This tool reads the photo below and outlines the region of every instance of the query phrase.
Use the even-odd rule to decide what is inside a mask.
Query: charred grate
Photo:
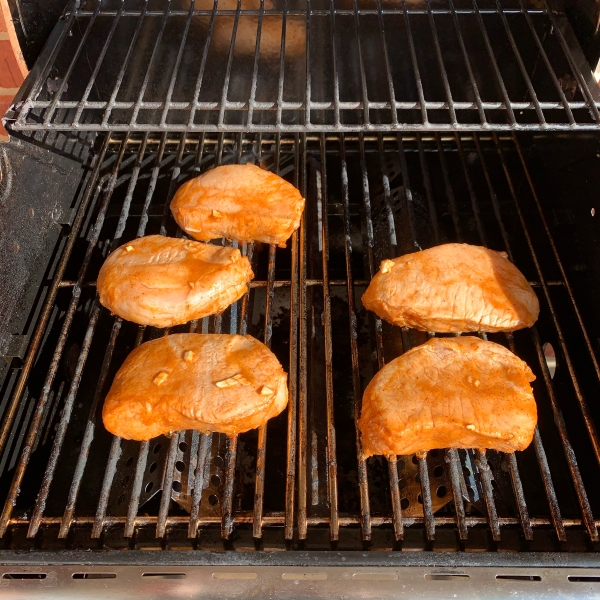
[[[156,3],[89,0],[69,5],[51,37],[51,41],[6,117],[13,130],[141,131],[301,131],[418,130],[574,130],[600,128],[600,91],[564,14],[537,0],[397,0],[308,0],[301,4],[287,0],[188,0]]]
[[[495,544],[515,530],[525,542],[533,539],[535,530],[550,530],[563,543],[570,528],[587,533],[588,540],[597,541],[598,490],[596,482],[600,446],[585,392],[597,388],[600,369],[549,228],[518,137],[497,136],[309,135],[169,136],[165,133],[107,138],[102,142],[80,225],[71,231],[78,244],[56,282],[56,296],[43,310],[60,314],[50,325],[46,344],[35,334],[39,364],[25,363],[4,417],[1,450],[10,451],[9,433],[26,388],[34,407],[30,420],[18,424],[25,434],[0,519],[0,533],[26,528],[28,538],[43,535],[42,527],[58,526],[60,539],[83,527],[110,548],[110,531],[137,542],[163,538],[178,528],[187,540],[215,531],[218,538],[234,540],[236,532],[248,527],[255,541],[268,529],[287,542],[311,543],[311,535],[326,534],[327,544],[338,541],[341,530],[358,530],[361,544],[372,541],[376,530],[388,532],[392,545],[401,543],[409,530],[419,529],[432,544],[448,528],[464,544],[472,530],[484,530]],[[96,303],[95,276],[109,250],[141,234],[180,235],[167,206],[180,183],[215,165],[250,160],[281,174],[300,188],[308,204],[301,228],[283,250],[259,244],[241,244],[257,275],[248,295],[221,314],[169,331],[248,332],[271,346],[290,375],[290,408],[263,429],[232,437],[185,432],[139,444],[112,437],[102,427],[100,407],[113,375],[134,345],[169,332],[120,321]],[[543,313],[535,329],[489,337],[518,353],[534,369],[540,427],[530,448],[517,455],[482,450],[438,451],[412,456],[362,459],[354,431],[362,393],[372,375],[388,361],[427,338],[427,334],[388,326],[363,309],[359,299],[381,259],[448,241],[465,241],[505,250],[528,277],[540,297]],[[556,372],[550,373],[543,342],[553,345]],[[48,444],[39,440],[50,429]]]

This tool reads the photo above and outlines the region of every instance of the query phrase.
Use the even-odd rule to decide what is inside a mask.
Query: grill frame
[[[529,8],[522,2],[505,10],[498,2],[480,7],[475,0],[469,8],[454,7],[453,0],[445,7],[413,7],[402,0],[402,8],[382,7],[380,0],[373,6],[353,4],[353,8],[324,7],[299,10],[288,7],[288,0],[279,8],[265,9],[263,0],[258,10],[243,9],[240,1],[236,10],[219,9],[215,0],[213,7],[197,8],[192,0],[188,10],[168,8],[163,11],[141,7],[104,10],[100,1],[92,11],[69,4],[36,65],[4,119],[13,131],[83,131],[254,132],[457,131],[578,131],[600,129],[600,91],[563,12],[547,4],[542,8]],[[281,18],[283,46],[278,58],[270,60],[272,68],[280,68],[276,83],[277,97],[267,101],[255,99],[259,77],[260,47],[256,42],[249,92],[240,100],[227,100],[235,64],[235,33],[240,21],[257,18],[260,31],[264,18]],[[290,19],[307,20],[304,74],[300,100],[284,100],[285,74],[285,25]],[[89,100],[110,44],[121,19],[139,19],[130,36],[131,41],[109,100]],[[137,99],[117,100],[144,20],[163,17]],[[220,92],[211,100],[199,102],[209,53],[213,53],[211,35],[215,21],[229,17],[235,19]],[[365,73],[382,67],[365,61],[361,48],[360,17],[377,16],[381,30],[385,76],[377,85],[388,89],[385,101],[368,99],[374,90]],[[186,77],[198,80],[191,97],[172,101],[182,67],[192,19],[208,19],[208,34],[204,43],[198,74],[186,73]],[[186,18],[176,57],[171,59],[169,84],[164,101],[158,99],[154,90],[145,101],[148,86],[156,85],[151,76],[155,61],[164,60],[159,49],[168,19]],[[360,73],[359,91],[350,92],[340,81],[335,20],[353,17],[358,56],[351,60],[353,69]],[[92,28],[96,20],[111,19],[111,25],[80,99],[60,100],[67,91],[74,67],[78,67],[77,80],[83,77],[78,59],[95,38]],[[405,78],[412,79],[410,89],[398,87],[399,66],[390,63],[389,41],[385,39],[384,19],[403,19],[408,42]],[[411,17],[428,16],[439,73],[431,79],[419,61],[412,32]],[[485,75],[478,65],[483,59],[466,46],[463,31],[468,16],[475,16],[478,24],[469,27],[480,35],[499,96],[493,100],[482,99]],[[331,50],[332,92],[327,100],[313,100],[312,94],[315,65],[311,63],[311,53],[326,53]],[[497,59],[483,17],[497,14],[513,57]],[[510,99],[507,83],[500,70],[513,60],[517,63],[529,100]],[[459,66],[465,69],[472,94],[471,100],[457,100],[448,75]],[[68,51],[69,62],[60,67],[56,62],[78,19],[88,19],[78,47]],[[452,51],[440,47],[440,33],[449,33],[435,23],[435,15],[451,17],[458,45]],[[556,100],[538,99],[550,89],[534,82],[538,62],[543,64]],[[311,19],[325,18],[330,40],[312,41]],[[552,47],[546,49],[532,18],[543,18],[545,27],[557,38]],[[536,48],[539,56],[532,69],[524,64],[522,42],[526,39]],[[516,37],[508,19],[520,14],[529,33]],[[442,85],[444,99],[426,100],[424,86]],[[169,122],[169,111],[191,111],[188,120]],[[121,122],[110,119],[113,111],[134,110],[130,119]],[[453,51],[461,53],[463,63],[444,66]],[[564,122],[550,121],[543,111],[559,111]],[[155,111],[147,122],[138,122],[139,112]],[[536,114],[532,122],[519,120],[522,112]],[[444,119],[432,119],[428,111],[444,112]],[[235,111],[241,111],[247,118],[228,120]],[[573,84],[577,100],[566,98]],[[457,111],[472,115],[465,121],[457,117]],[[353,120],[344,123],[343,114],[352,112]],[[100,123],[91,113],[104,110]],[[341,96],[354,92],[356,99],[346,100]],[[565,81],[555,73],[566,68]],[[499,118],[485,111],[501,111]],[[257,123],[253,118],[255,111],[260,115]],[[590,113],[584,119],[582,109]],[[56,83],[47,83],[55,76]]]
[[[92,526],[92,540],[99,537],[110,528],[125,526],[129,536],[136,530],[156,527],[156,536],[163,539],[169,528],[187,526],[192,530],[197,524],[203,527],[220,525],[224,539],[229,537],[235,525],[252,525],[253,537],[260,540],[263,528],[284,527],[283,539],[288,543],[293,543],[295,531],[294,527],[297,515],[298,539],[301,544],[308,530],[322,525],[329,526],[331,544],[335,544],[339,537],[338,530],[361,526],[363,543],[369,543],[373,528],[389,528],[393,526],[396,542],[401,544],[405,531],[416,526],[424,531],[430,544],[435,541],[435,528],[456,528],[460,539],[464,539],[469,529],[488,525],[493,540],[500,541],[502,529],[520,529],[525,540],[533,540],[533,531],[553,526],[558,540],[567,541],[565,529],[587,529],[588,534],[593,534],[600,521],[594,520],[574,454],[566,434],[562,441],[575,488],[578,494],[583,519],[562,517],[542,443],[538,432],[534,440],[534,447],[539,461],[549,503],[549,514],[545,517],[531,517],[523,495],[523,489],[514,455],[507,460],[519,516],[500,516],[496,510],[487,460],[483,452],[472,458],[478,462],[483,493],[488,509],[488,516],[465,515],[461,499],[459,504],[463,509],[454,515],[433,515],[430,502],[425,501],[425,517],[403,517],[400,505],[400,489],[395,486],[398,479],[395,461],[390,461],[388,467],[390,474],[393,510],[391,515],[371,515],[367,502],[369,494],[366,472],[362,480],[359,472],[359,485],[362,504],[361,513],[340,515],[337,509],[337,503],[330,500],[329,516],[306,513],[308,482],[312,476],[308,473],[307,433],[311,427],[307,417],[308,405],[308,366],[307,334],[308,330],[307,313],[308,291],[317,287],[325,290],[344,289],[350,298],[356,286],[364,286],[369,280],[354,280],[352,272],[352,246],[348,241],[344,246],[346,277],[341,280],[330,278],[328,264],[327,252],[321,252],[321,259],[324,269],[322,278],[310,278],[307,266],[307,225],[305,220],[292,241],[291,277],[288,281],[275,279],[275,256],[272,249],[269,254],[266,279],[252,282],[252,289],[266,289],[266,299],[272,298],[272,294],[276,288],[289,288],[293,306],[290,331],[291,365],[298,365],[290,368],[291,401],[288,415],[286,509],[284,513],[263,514],[262,505],[257,506],[250,512],[233,514],[235,451],[237,440],[230,443],[225,472],[226,481],[222,501],[223,510],[222,517],[200,517],[193,525],[187,516],[169,515],[168,494],[163,494],[159,512],[156,516],[138,516],[139,507],[134,503],[127,517],[106,516],[106,508],[118,457],[120,443],[113,442],[107,464],[97,515],[76,515],[74,509],[79,483],[73,485],[68,505],[62,517],[43,516],[40,510],[45,501],[43,494],[38,498],[37,509],[31,518],[12,517],[10,513],[13,505],[10,496],[4,506],[2,525],[19,526],[28,525],[30,535],[37,535],[39,526],[60,526],[59,538],[68,538],[74,528]],[[239,160],[242,155],[240,140],[248,140],[259,147],[268,147],[267,160],[272,160],[273,168],[279,168],[278,156],[290,155],[290,144],[294,149],[292,162],[295,182],[306,197],[316,200],[307,189],[309,154],[321,158],[319,174],[324,223],[330,222],[331,217],[327,218],[328,160],[339,158],[342,171],[347,168],[346,147],[351,148],[353,153],[360,155],[359,163],[365,167],[369,147],[370,153],[383,158],[380,152],[400,156],[399,172],[405,187],[405,202],[414,202],[416,181],[411,180],[406,162],[407,152],[418,154],[422,177],[424,194],[429,211],[436,206],[432,201],[432,182],[429,169],[422,166],[429,164],[425,150],[433,153],[437,158],[450,156],[448,147],[454,148],[454,154],[459,156],[460,162],[465,168],[464,175],[469,189],[474,194],[473,215],[477,214],[477,195],[473,182],[469,183],[469,174],[473,168],[468,166],[470,155],[478,155],[484,178],[476,191],[481,191],[481,184],[488,187],[493,207],[501,214],[498,202],[494,176],[489,171],[489,148],[502,151],[498,159],[504,168],[506,164],[501,158],[507,144],[515,149],[523,169],[524,179],[534,192],[533,181],[528,171],[524,153],[516,136],[501,139],[495,134],[484,136],[473,135],[468,138],[435,136],[370,136],[366,138],[361,134],[354,136],[296,136],[289,138],[278,136],[236,136],[228,138],[223,134],[215,137],[203,135],[198,139],[182,135],[170,141],[164,133],[157,139],[146,135],[139,139],[128,137],[111,142],[108,136],[102,145],[90,187],[90,197],[97,196],[91,204],[99,204],[96,218],[98,223],[102,222],[117,182],[123,187],[125,179],[119,178],[120,166],[125,159],[125,151],[128,144],[138,148],[134,166],[126,168],[132,170],[125,202],[128,211],[136,183],[143,157],[139,152],[152,142],[156,151],[149,152],[153,161],[148,194],[153,195],[160,170],[166,168],[170,179],[167,201],[178,186],[184,156],[196,155],[196,164],[200,165],[204,154],[214,155],[217,162],[223,160],[224,153],[233,160]],[[566,275],[561,281],[546,281],[542,276],[533,282],[535,288],[549,294],[548,287],[559,287],[564,289],[569,297],[580,325],[584,323],[576,306],[574,295],[562,264],[556,253],[559,270]],[[78,286],[74,281],[61,279],[53,283],[57,289],[71,289],[76,307],[82,290],[91,287],[83,269],[80,273]],[[350,225],[350,211],[348,179],[341,176],[341,217],[346,234]],[[332,374],[326,384],[327,409],[329,434],[327,442],[332,457],[331,432],[333,428],[334,391]],[[364,215],[372,215],[372,194],[368,185],[372,178],[372,167],[368,174],[366,166],[362,172],[363,188]],[[453,482],[452,490],[455,499],[460,499],[462,495],[457,479],[458,475],[457,452],[449,452],[447,458]],[[170,489],[177,445],[180,437],[174,436],[170,442],[169,460],[163,487]],[[120,326],[119,320],[115,320],[100,375],[100,379],[107,376],[108,366],[107,357],[111,357]],[[417,457],[423,496],[431,498],[431,491],[426,483],[432,475],[428,472],[425,457]],[[532,335],[545,383],[551,390],[552,384],[543,355],[538,334],[534,331]],[[370,242],[376,243],[368,234],[372,229],[367,221],[366,229],[368,276],[375,271],[375,260]],[[389,166],[384,159],[380,162],[382,182],[389,181],[382,188],[384,197],[391,198]],[[99,311],[96,307],[91,311],[90,322],[85,338],[91,342]],[[566,427],[556,398],[549,397],[555,411],[554,419],[566,433]],[[351,340],[351,364],[353,381],[357,380],[358,356]],[[85,440],[93,441],[93,428],[98,423],[97,416],[88,423],[92,430],[85,435],[80,457],[86,457]],[[356,337],[356,313],[350,309],[348,313],[349,329],[353,341]],[[374,330],[375,348],[384,349],[381,337],[382,325],[376,321]],[[93,248],[101,232],[100,228],[90,226],[91,235],[87,246]],[[239,322],[243,329],[248,302],[247,297],[240,305]],[[323,226],[320,231],[322,245],[327,251],[329,244],[328,227]],[[258,454],[264,462],[265,434],[259,437]],[[66,432],[70,416],[69,411],[64,411],[61,429],[63,437]],[[163,208],[160,230],[166,230],[168,200]],[[109,169],[97,166],[110,154],[114,160]],[[432,223],[433,241],[440,242],[440,235],[435,219]],[[258,477],[255,484],[258,495],[264,492],[264,478]],[[331,345],[331,307],[328,318],[325,312],[324,321],[325,333],[328,325]],[[82,372],[86,354],[84,345],[76,371]],[[329,481],[337,471],[336,460],[330,460]],[[238,320],[236,308],[236,318],[227,317],[231,331],[235,331]],[[97,404],[102,396],[98,390],[91,404],[96,405],[90,414],[97,412]],[[51,454],[51,462],[55,468],[59,452],[56,447]],[[39,423],[29,425],[34,442]],[[21,480],[15,479],[12,486],[12,494],[21,487]],[[535,203],[539,213],[543,215],[541,200],[535,195]],[[448,168],[444,160],[440,162],[440,170],[449,176]],[[331,366],[332,346],[325,355],[326,363]],[[504,174],[510,181],[515,175],[508,166]],[[48,471],[45,484],[48,488],[52,482],[52,472]],[[449,206],[453,205],[452,194],[447,193],[451,186],[445,188]],[[6,419],[3,425],[6,440],[10,424]],[[72,405],[76,398],[76,391],[70,393],[68,402]],[[221,318],[210,326],[216,330],[221,328]],[[298,490],[298,509],[294,509],[295,489]],[[378,352],[377,364],[381,366],[384,353]],[[173,158],[173,163],[165,167],[164,163],[165,157]],[[414,233],[414,221],[409,220],[408,231]],[[27,454],[21,454],[21,464],[26,467]],[[557,251],[548,227],[550,246]],[[13,398],[13,406],[18,406],[20,399],[17,394]],[[595,356],[588,338],[588,348],[593,361]],[[38,403],[37,414],[44,415],[44,409]],[[85,462],[82,469],[74,469],[78,476],[83,475]],[[90,255],[82,260],[83,266],[90,263]],[[514,342],[509,335],[507,344],[513,349]],[[268,342],[269,330],[266,326],[264,339]],[[254,155],[260,160],[262,152],[258,150]],[[296,436],[298,444],[298,456],[295,456]],[[141,226],[137,230],[139,235],[145,231]],[[141,462],[144,453],[143,449],[138,455]],[[324,297],[326,307],[329,297],[326,293]],[[269,316],[270,310],[267,304],[265,314]],[[398,241],[403,237],[397,229]],[[559,324],[559,317],[555,315],[555,324]],[[458,222],[458,215],[453,215],[454,222]],[[521,222],[527,230],[528,226],[525,220]],[[87,202],[82,203],[84,213]],[[469,149],[465,149],[465,144],[470,144]],[[411,173],[415,174],[414,163]],[[142,339],[138,335],[137,344]],[[353,397],[360,399],[360,394]]]

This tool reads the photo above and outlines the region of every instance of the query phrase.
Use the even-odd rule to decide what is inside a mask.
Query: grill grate
[[[153,4],[139,0],[128,2],[90,0],[68,6],[35,70],[6,116],[13,130],[146,131],[232,131],[261,132],[431,130],[562,130],[597,129],[600,125],[600,91],[564,15],[537,0],[470,0],[329,0],[307,0],[304,4],[288,0],[194,0]]]
[[[600,369],[553,240],[518,137],[474,134],[470,136],[350,135],[182,135],[174,138],[165,133],[107,137],[102,143],[79,225],[72,233],[79,241],[57,283],[57,293],[45,311],[62,310],[64,314],[50,324],[48,370],[24,366],[3,424],[3,450],[24,389],[37,399],[0,519],[0,534],[27,526],[27,537],[41,535],[40,527],[57,526],[62,539],[81,526],[105,544],[111,528],[139,544],[146,532],[161,539],[178,528],[195,541],[216,526],[227,540],[248,526],[255,541],[264,537],[264,529],[282,528],[281,541],[307,543],[326,526],[330,542],[337,543],[342,531],[360,526],[360,543],[375,542],[377,529],[388,533],[392,546],[406,540],[407,530],[419,529],[432,544],[450,527],[464,544],[474,528],[485,528],[495,544],[514,529],[530,542],[537,530],[553,530],[559,542],[567,541],[566,529],[578,529],[597,542],[597,504],[598,438],[583,390],[597,389]],[[361,458],[355,427],[363,390],[374,372],[403,351],[427,340],[427,334],[391,327],[363,309],[359,299],[381,259],[448,241],[479,242],[505,251],[524,272],[540,296],[543,313],[535,329],[488,337],[521,355],[536,373],[535,392],[540,418],[532,447],[516,456],[483,450],[432,452],[411,457]],[[221,315],[168,330],[140,327],[111,316],[95,299],[95,276],[104,258],[113,248],[136,236],[153,233],[181,235],[168,211],[170,199],[181,182],[217,164],[253,161],[280,173],[300,188],[308,203],[303,222],[286,249],[243,243],[240,250],[250,258],[257,277],[247,295]],[[138,443],[113,438],[103,429],[99,409],[113,375],[133,346],[171,331],[248,332],[272,346],[290,376],[290,409],[261,430],[233,437],[186,432],[157,440],[162,446],[162,463],[155,457],[157,441]],[[36,468],[35,452],[53,394],[64,388],[65,396],[49,449]],[[554,378],[547,367],[542,339],[555,345],[557,366]],[[574,349],[562,332],[579,335],[586,361],[573,362]],[[146,487],[148,469],[160,462],[160,467],[154,497]],[[72,343],[79,344],[68,376],[63,371]],[[561,409],[576,402],[582,418],[570,411],[567,425]],[[576,456],[587,466],[581,473]],[[172,498],[191,510],[191,517]],[[116,510],[116,496],[124,507]]]

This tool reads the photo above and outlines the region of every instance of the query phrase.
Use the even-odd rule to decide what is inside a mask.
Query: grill
[[[537,598],[551,586],[557,596],[596,597],[599,583],[600,440],[597,433],[600,323],[595,302],[599,294],[594,201],[600,181],[598,132],[560,134],[543,130],[598,129],[599,91],[563,12],[540,4],[478,3],[260,3],[132,2],[69,4],[5,120],[14,138],[3,160],[3,197],[17,196],[26,221],[40,210],[59,232],[38,255],[44,271],[25,291],[27,314],[2,350],[7,365],[0,373],[0,540],[0,587],[9,594],[48,597],[181,595],[242,596],[447,597],[451,586],[461,598],[495,594]],[[541,316],[534,328],[507,334],[478,334],[512,350],[532,367],[539,420],[532,446],[516,455],[482,450],[443,450],[398,457],[363,458],[355,429],[365,385],[386,363],[434,335],[384,323],[362,307],[361,298],[381,260],[448,242],[466,242],[505,251],[527,278],[540,298]],[[276,172],[299,188],[307,203],[301,226],[284,249],[259,243],[239,243],[256,274],[248,294],[221,314],[165,330],[123,322],[98,304],[95,287],[100,266],[114,248],[143,235],[183,236],[168,208],[175,191],[184,182],[217,165],[249,162]],[[264,428],[235,436],[185,431],[140,443],[112,437],[102,426],[101,407],[114,375],[132,349],[148,339],[185,331],[249,334],[269,345],[289,374],[290,406]],[[18,243],[7,235],[3,255],[16,256],[35,226],[27,221]],[[44,174],[27,189],[28,155],[37,159]],[[53,211],[44,187],[66,200]]]
[[[7,116],[14,130],[143,131],[214,131],[281,132],[382,130],[558,130],[597,129],[600,125],[600,92],[563,13],[540,2],[483,0],[374,2],[309,0],[305,4],[286,0],[236,1],[184,0],[168,2],[100,2],[93,0],[69,5],[30,79]]]

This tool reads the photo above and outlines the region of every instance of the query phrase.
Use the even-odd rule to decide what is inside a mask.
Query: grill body
[[[53,186],[66,179],[62,202],[69,211],[61,230],[36,257],[45,272],[27,285],[38,292],[9,325],[23,347],[13,357],[5,351],[6,373],[2,385],[0,559],[0,585],[8,595],[120,595],[201,593],[209,597],[263,595],[268,589],[283,597],[348,596],[446,597],[452,585],[460,597],[515,593],[536,598],[551,586],[558,596],[596,597],[600,578],[597,554],[600,517],[598,410],[600,323],[595,192],[600,184],[598,132],[551,134],[546,129],[597,129],[595,85],[561,13],[546,7],[361,5],[224,7],[179,3],[160,6],[105,2],[68,8],[7,117],[14,135],[51,156],[64,154],[78,167],[54,175]],[[169,332],[121,321],[98,304],[95,287],[98,270],[111,249],[144,234],[180,235],[167,207],[180,184],[216,165],[251,162],[280,174],[299,188],[307,202],[302,224],[284,249],[248,243],[238,245],[257,273],[248,294],[222,314],[169,330],[251,334],[271,347],[289,374],[290,407],[264,428],[237,436],[183,432],[142,443],[114,439],[101,426],[101,405],[116,371],[133,347]],[[381,260],[454,240],[506,250],[540,297],[541,315],[534,329],[488,336],[519,354],[533,369],[540,424],[531,447],[515,455],[480,450],[430,451],[426,457],[362,458],[355,424],[365,386],[381,366],[428,338],[425,333],[388,326],[363,308],[360,299]],[[440,65],[453,64],[452,39],[467,73],[464,105],[456,100],[462,85],[455,71],[419,69],[425,59],[409,32],[423,26],[434,32],[452,26],[447,51],[431,54]],[[382,52],[370,47],[374,36],[360,33],[372,19],[390,29],[402,22],[405,50],[395,48],[416,78],[417,99]],[[296,57],[269,51],[272,20],[281,39],[304,13],[304,71],[293,71]],[[525,82],[524,97],[491,37],[501,32],[512,50],[532,42],[538,54],[517,66]],[[537,71],[543,67],[555,74],[564,66],[573,73],[570,99],[555,76],[564,97],[552,107]],[[209,60],[220,21],[243,40],[226,46],[224,67]],[[483,100],[478,90],[490,85],[491,76],[504,100]],[[428,79],[436,77],[450,97],[432,101]],[[331,53],[334,66],[309,62],[317,47]],[[246,41],[253,24],[266,35],[266,48]],[[459,32],[481,36],[483,47],[471,46]],[[200,98],[214,89],[222,90],[217,100]],[[296,105],[286,98],[291,88],[299,90]],[[356,60],[340,46],[354,43]],[[525,32],[510,41],[511,27]],[[510,116],[523,109],[524,122]]]

